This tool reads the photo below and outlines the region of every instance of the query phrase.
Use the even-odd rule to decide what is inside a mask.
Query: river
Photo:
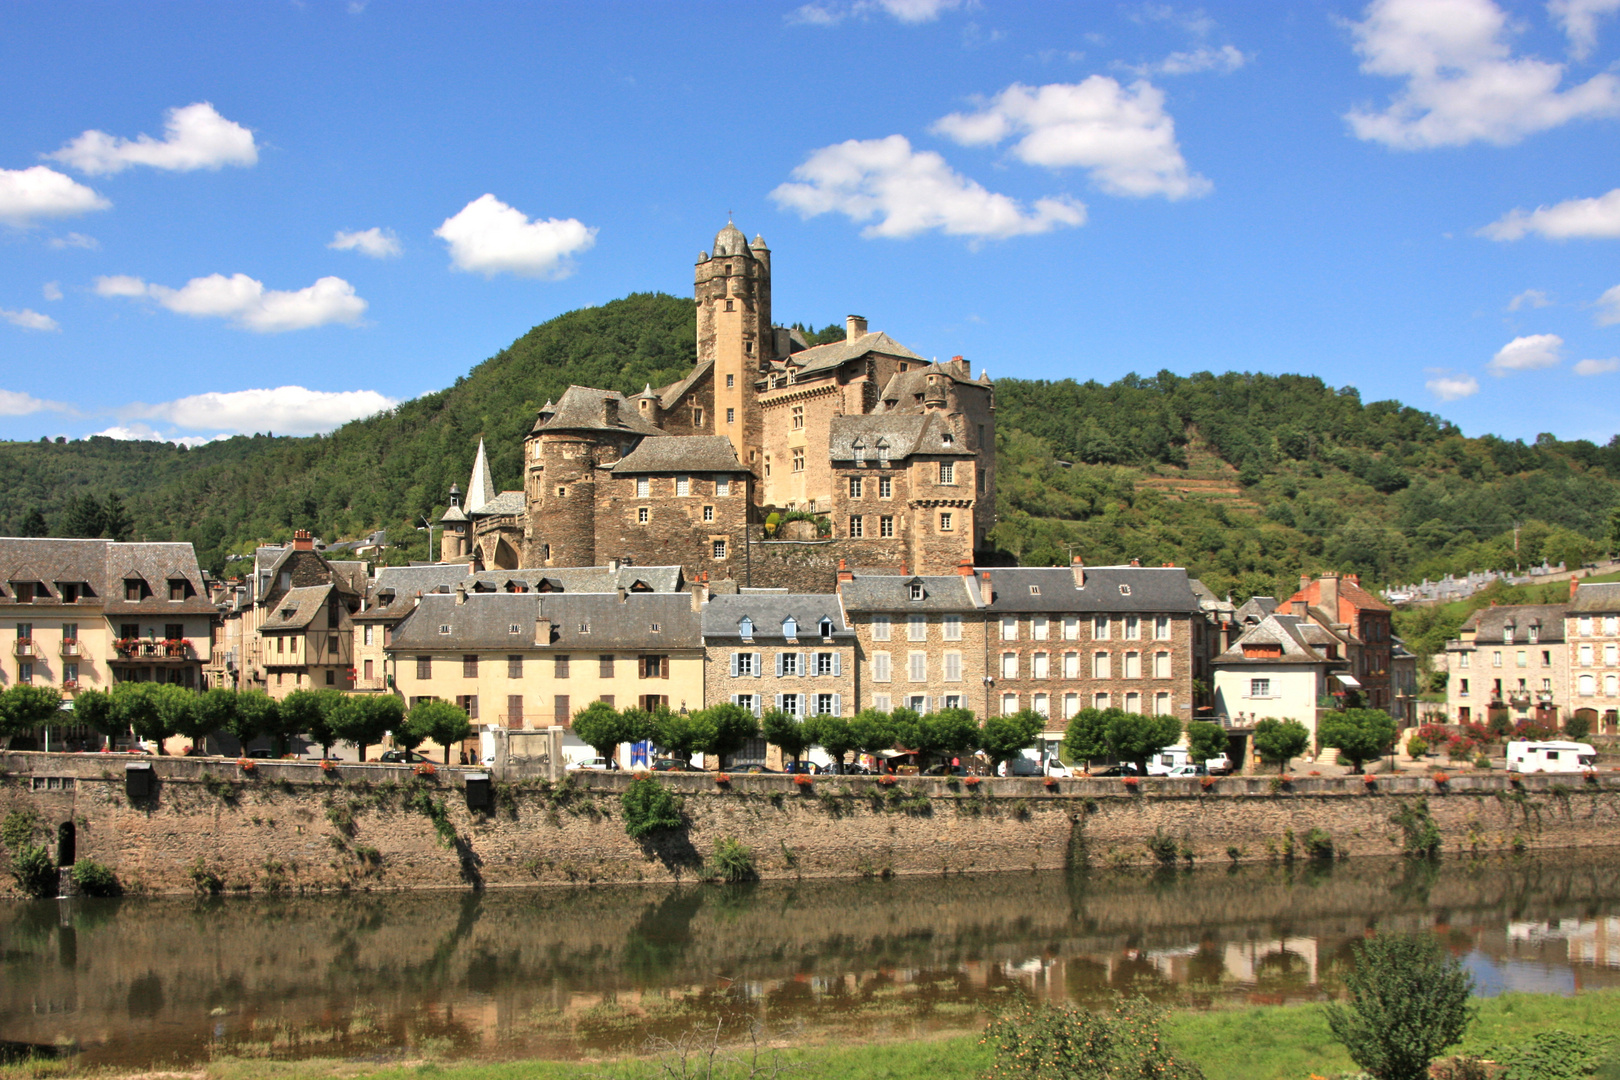
[[[54,1047],[80,1064],[142,1068],[191,1064],[220,1055],[384,1060],[415,1055],[568,1058],[644,1047],[717,1023],[734,1035],[754,1025],[772,1039],[891,1038],[970,1028],[1013,993],[1090,1003],[1123,991],[1178,1005],[1313,1000],[1335,992],[1354,943],[1372,928],[1433,932],[1473,971],[1481,994],[1520,990],[1560,993],[1620,984],[1620,859],[1587,854],[1425,866],[1378,860],[1151,872],[1093,871],[731,886],[613,887],[437,893],[11,902],[0,906],[0,1045]]]

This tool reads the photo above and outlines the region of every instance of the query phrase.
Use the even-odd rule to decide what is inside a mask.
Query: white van
[[[1192,773],[1176,772],[1184,767],[1200,765],[1191,759],[1188,747],[1172,746],[1164,749],[1150,758],[1147,765],[1147,776],[1193,775],[1203,775],[1207,773],[1223,775],[1231,771],[1231,763],[1225,754],[1208,759],[1201,764],[1201,771],[1196,770]]]
[[[1507,744],[1506,770],[1510,772],[1527,773],[1580,773],[1595,766],[1596,752],[1590,744],[1567,741],[1548,741],[1542,742],[1512,741]]]

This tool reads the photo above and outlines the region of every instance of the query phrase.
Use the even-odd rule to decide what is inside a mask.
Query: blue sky
[[[775,318],[823,325],[857,312],[925,356],[963,355],[995,377],[1115,379],[1129,372],[1250,370],[1305,373],[1441,413],[1471,434],[1608,439],[1620,429],[1620,0],[1444,0],[1185,6],[1144,3],[1009,4],[990,0],[817,0],[813,3],[467,4],[267,0],[258,4],[8,3],[0,16],[0,439],[116,432],[196,441],[239,431],[311,432],[440,387],[547,317],[642,290],[690,295],[692,263],[728,217],[773,248]]]

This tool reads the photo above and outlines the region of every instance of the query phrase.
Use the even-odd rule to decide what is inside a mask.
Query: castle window
[[[695,408],[693,411],[693,423],[694,427],[701,427],[703,424],[704,416],[702,408]]]
[[[892,538],[894,535],[894,517],[889,515],[882,515],[879,520],[879,536],[883,538]]]
[[[713,559],[718,560],[725,560],[727,553],[727,541],[724,539],[717,539],[712,542]]]
[[[892,497],[892,477],[879,477],[879,497],[887,499]]]
[[[745,353],[752,356],[752,342],[745,342]]]
[[[735,374],[727,374],[725,384],[727,388],[734,388],[735,384]]]
[[[714,493],[716,497],[729,497],[730,482],[729,478],[723,477],[718,477],[714,479],[715,489]]]
[[[637,498],[646,498],[650,496],[650,478],[642,477],[635,478],[635,493]]]
[[[805,451],[801,448],[797,448],[792,451],[792,471],[795,473],[803,472],[805,468]]]
[[[802,405],[796,405],[791,408],[791,427],[795,430],[801,430],[805,427],[804,408]]]
[[[852,538],[860,538],[864,536],[864,518],[860,515],[852,515],[849,519],[849,528],[848,535]]]
[[[954,485],[954,462],[941,462],[939,465],[939,477],[938,482],[942,485]]]
[[[948,532],[953,530],[953,514],[950,512],[941,512],[939,519],[939,528],[941,532]]]
[[[687,497],[690,493],[690,478],[685,476],[680,476],[676,478],[676,495],[679,497]]]
[[[563,486],[559,486],[556,490],[558,498],[566,497],[567,488]]]
[[[714,521],[714,507],[711,505],[705,505],[702,509],[702,520],[707,523]]]
[[[849,496],[852,498],[860,498],[862,495],[863,482],[862,477],[849,477]]]
[[[637,520],[638,524],[646,524],[649,522],[650,514],[649,508],[645,507],[640,507],[637,511]]]
[[[726,410],[726,424],[735,424],[735,408],[729,407]]]
[[[729,299],[726,302],[725,309],[728,313],[734,310],[734,301]]]

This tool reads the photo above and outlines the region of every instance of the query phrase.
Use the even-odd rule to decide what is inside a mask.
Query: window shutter
[[[752,709],[753,713],[756,718],[762,716],[763,706],[762,695],[752,695]]]
[[[833,652],[833,667],[832,672],[834,676],[841,676],[842,672],[841,652]]]
[[[730,661],[730,675],[734,678],[738,676],[739,672],[739,654],[734,652],[731,656]],[[734,697],[733,703],[736,703]]]
[[[668,679],[670,675],[670,658],[667,656],[663,656],[660,662],[660,677],[664,679]]]
[[[783,653],[777,652],[775,659],[775,673],[777,677],[782,677],[784,672]],[[778,696],[778,707],[780,707],[780,700]]]
[[[836,716],[842,716],[841,694],[835,693],[832,696],[832,714]]]
[[[758,653],[753,653],[753,673],[755,678],[762,678],[763,674],[762,663],[762,654]]]
[[[810,673],[810,669],[807,666],[807,659],[810,654],[798,653],[797,668],[799,675],[805,675]]]
[[[731,697],[731,702],[734,706],[739,704],[739,695],[733,694]]]
[[[783,708],[783,694],[779,693],[775,695],[775,708],[780,712]]]

